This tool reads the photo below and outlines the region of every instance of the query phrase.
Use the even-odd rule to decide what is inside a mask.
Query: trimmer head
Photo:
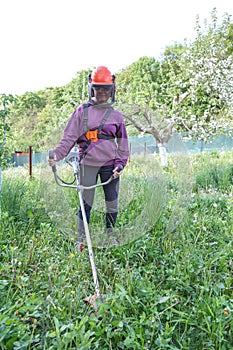
[[[89,316],[94,313],[95,313],[99,320],[102,320],[103,318],[103,314],[99,315],[98,313],[99,311],[98,306],[96,301],[100,300],[103,304],[104,302],[102,295],[100,295],[94,294],[94,295],[87,297],[84,299],[82,300],[86,303],[92,306],[93,308],[94,309],[90,311],[88,315]]]
[[[97,311],[98,311],[98,306],[96,302],[98,300],[100,300],[103,304],[103,300],[102,295],[100,295],[94,294],[94,295],[87,297],[83,299],[84,302],[90,305]]]

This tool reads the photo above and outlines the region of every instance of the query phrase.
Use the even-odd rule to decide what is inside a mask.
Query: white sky
[[[194,30],[197,14],[203,23],[204,19],[210,20],[210,12],[216,7],[220,21],[225,12],[233,16],[233,1],[227,0],[195,0],[191,1],[183,0],[84,0],[0,0],[0,93],[22,94],[27,91],[35,91],[51,86],[60,86],[70,82],[78,71],[100,65],[106,65],[114,73],[138,60],[141,56],[159,57],[165,47],[179,41],[181,44],[186,37],[190,41],[194,36]]]

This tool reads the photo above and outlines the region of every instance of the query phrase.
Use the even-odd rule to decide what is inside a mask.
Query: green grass
[[[73,238],[63,233],[47,213],[44,198],[41,192],[41,183],[37,175],[29,179],[22,170],[3,171],[2,206],[0,229],[1,246],[0,259],[0,350],[59,349],[97,350],[140,349],[229,350],[233,348],[233,257],[232,253],[233,211],[233,170],[233,153],[215,153],[192,156],[192,187],[185,200],[186,206],[178,225],[169,230],[169,223],[177,201],[181,181],[175,168],[171,166],[163,172],[166,188],[165,204],[162,213],[148,232],[144,232],[133,242],[119,248],[105,249],[94,248],[95,258],[101,289],[105,303],[99,303],[99,314],[89,313],[92,309],[83,302],[83,298],[94,293],[91,269],[87,249],[81,255],[75,250]],[[124,225],[130,223],[143,207],[144,177],[141,173],[143,159],[132,160],[123,177],[135,188],[138,195],[130,199],[130,205],[121,209],[118,220]],[[93,214],[94,225],[100,222],[101,214],[96,207]],[[150,158],[144,162],[152,162]]]

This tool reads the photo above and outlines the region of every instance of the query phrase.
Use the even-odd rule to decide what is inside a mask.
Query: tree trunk
[[[158,143],[159,152],[161,161],[161,165],[164,167],[167,167],[168,166],[167,153],[167,145],[164,141],[164,143]]]

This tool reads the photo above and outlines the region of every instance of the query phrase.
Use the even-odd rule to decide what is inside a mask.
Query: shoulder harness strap
[[[88,110],[89,104],[85,104],[83,105],[84,109],[84,135],[88,130],[88,125],[87,127],[88,117]]]
[[[102,129],[110,115],[113,109],[112,107],[107,110],[103,119],[100,126],[98,128],[98,132],[101,132]]]
[[[110,115],[113,110],[112,106],[111,108],[107,109],[106,113],[105,113],[104,117],[101,122],[100,126],[98,127],[97,132],[99,134],[101,134],[101,132],[106,122]],[[90,106],[89,104],[85,104],[84,107],[84,120],[83,129],[85,135],[89,130],[88,129],[88,107]],[[111,138],[113,138],[112,136]]]

